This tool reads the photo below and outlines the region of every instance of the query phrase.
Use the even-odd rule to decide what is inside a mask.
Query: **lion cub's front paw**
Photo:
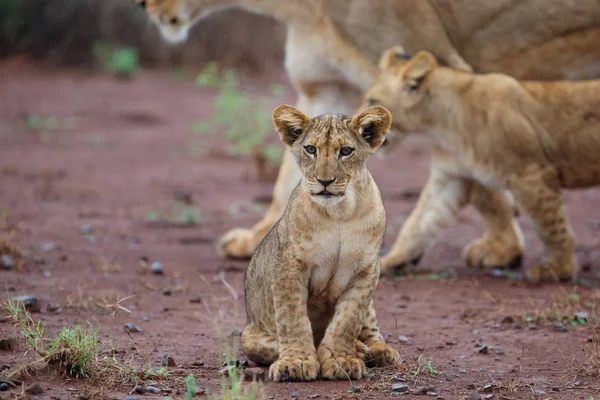
[[[469,244],[463,249],[462,256],[469,268],[477,269],[482,268],[507,268],[514,269],[521,267],[523,252],[523,248],[518,245],[511,246],[504,242],[497,240],[495,241],[483,239],[477,239]]]
[[[365,363],[355,349],[349,350],[332,350],[326,346],[321,345],[318,352],[321,368],[321,378],[332,380],[345,379],[362,379],[366,371],[366,367]]]
[[[391,347],[384,343],[374,343],[369,346],[370,352],[366,362],[367,366],[372,367],[380,367],[392,364],[400,360],[400,356],[397,350]]]
[[[256,247],[254,240],[254,235],[251,230],[240,228],[235,228],[226,233],[220,240],[218,246],[218,250],[221,256],[236,258],[247,258],[251,257]]]
[[[285,381],[311,381],[316,379],[318,375],[320,367],[316,354],[311,354],[301,351],[294,351],[292,350],[280,355],[279,359],[272,364],[269,369],[269,376],[274,382]]]

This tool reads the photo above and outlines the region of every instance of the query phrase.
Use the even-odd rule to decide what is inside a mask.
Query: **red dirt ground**
[[[43,302],[42,312],[33,315],[44,322],[52,336],[66,325],[97,321],[102,324],[101,337],[107,341],[111,322],[114,327],[111,339],[121,358],[141,363],[146,355],[156,369],[167,351],[186,373],[193,373],[204,388],[214,391],[220,388],[220,330],[228,342],[232,331],[244,327],[243,274],[247,262],[220,259],[215,249],[215,240],[232,227],[248,227],[260,218],[261,207],[255,204],[271,194],[272,183],[258,182],[250,162],[190,149],[212,146],[214,141],[191,134],[192,122],[211,115],[213,91],[195,87],[192,77],[177,80],[168,72],[145,72],[131,83],[69,70],[45,70],[7,64],[0,67],[0,237],[8,238],[27,252],[23,269],[0,272],[0,279],[10,295],[33,294]],[[379,399],[395,397],[388,391],[395,377],[405,379],[410,391],[403,398],[460,399],[478,391],[484,399],[597,399],[600,393],[598,353],[594,360],[591,325],[573,326],[566,321],[567,330],[555,328],[559,316],[586,310],[596,322],[600,311],[600,191],[566,192],[569,214],[578,239],[578,255],[584,271],[578,284],[528,286],[520,279],[495,277],[488,273],[468,271],[460,261],[460,249],[483,232],[476,213],[465,209],[458,223],[445,234],[413,273],[394,281],[382,280],[374,296],[379,321],[390,342],[400,350],[406,363],[395,370],[374,370],[371,378],[356,382],[266,383],[266,398],[350,398]],[[389,215],[385,246],[391,245],[402,222],[415,205],[414,195],[425,182],[428,172],[429,144],[420,138],[412,138],[385,160],[374,158],[369,165],[382,190]],[[41,371],[25,380],[41,382],[44,391],[38,399],[86,398],[84,381],[70,380],[52,371]],[[145,219],[152,210],[168,216],[183,193],[207,216],[203,223],[189,228]],[[0,360],[11,373],[33,358],[7,318],[0,322],[0,338],[18,337],[15,351],[0,351]],[[521,216],[528,244],[525,263],[533,263],[542,251],[526,216]],[[33,128],[24,123],[25,116],[58,116],[58,129]],[[282,70],[271,76],[254,80],[247,90],[266,94],[265,83],[278,82],[289,85]],[[140,258],[164,262],[164,276],[151,274],[141,265]],[[113,317],[101,306],[134,295],[122,303],[132,314],[121,311]],[[143,327],[143,332],[131,335],[140,351],[136,350],[122,328],[128,321]],[[128,391],[108,389],[104,398],[124,399]],[[17,398],[23,389],[0,393],[0,399]],[[431,387],[438,395],[413,394],[420,387]],[[85,224],[93,228],[93,239],[80,233]],[[61,312],[48,311],[47,304],[60,306]],[[45,252],[47,243],[55,243],[59,248]],[[290,87],[285,102],[295,101]],[[427,373],[426,361],[439,373]],[[348,392],[352,385],[362,389],[357,393]],[[477,351],[487,343],[488,353]],[[234,203],[240,205],[239,212],[232,212]],[[171,296],[162,294],[171,287]],[[138,398],[164,398],[147,395]]]

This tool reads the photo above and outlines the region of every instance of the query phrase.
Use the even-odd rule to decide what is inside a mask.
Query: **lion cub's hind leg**
[[[270,365],[278,359],[279,355],[279,348],[277,339],[258,327],[251,323],[244,328],[241,337],[241,342],[244,353],[254,362],[261,365]]]
[[[385,343],[385,340],[379,329],[374,306],[373,301],[371,301],[364,323],[357,341],[367,347],[367,350],[363,350],[360,352],[365,353],[365,360],[367,367],[380,367],[392,364],[400,360],[400,357],[398,351]],[[357,345],[357,351],[361,347],[358,343]]]

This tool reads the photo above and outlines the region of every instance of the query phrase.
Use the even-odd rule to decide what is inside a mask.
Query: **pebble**
[[[320,395],[318,394],[312,394],[307,397],[310,399],[320,398]]]
[[[464,369],[460,369],[459,372],[459,373],[466,374],[468,373],[468,371]]]
[[[426,393],[428,394],[426,395],[433,397],[437,397],[438,394],[435,392],[430,391]]]
[[[237,329],[233,331],[232,330],[231,336],[241,336],[243,331],[244,330]]]
[[[25,392],[29,394],[36,395],[41,394],[43,391],[43,389],[39,383],[35,383],[26,388]]]
[[[16,264],[13,258],[7,255],[3,255],[0,259],[0,264],[2,265],[4,269],[8,270],[12,270],[15,266]]]
[[[478,349],[478,353],[484,354],[488,354],[489,349],[488,345],[484,344]]]
[[[391,387],[392,392],[397,393],[404,393],[408,391],[408,386],[404,384],[392,384]]]
[[[291,395],[291,396],[295,398],[299,398],[301,396],[300,392],[296,392]]]
[[[399,341],[403,343],[407,343],[411,340],[406,336],[401,335],[400,337],[399,335]]]
[[[554,331],[559,332],[564,332],[568,331],[568,328],[562,324],[560,323],[554,325]]]
[[[465,399],[468,400],[481,400],[482,396],[475,392],[473,393],[472,393]]]
[[[61,247],[57,244],[52,242],[47,242],[49,243],[45,243],[42,247],[42,249],[44,252],[48,252],[56,250],[60,248]]]
[[[92,226],[88,224],[81,226],[80,230],[81,234],[86,235],[90,235],[94,233],[94,230]]]
[[[14,298],[11,300],[15,303],[22,303],[25,307],[26,310],[30,312],[40,312],[41,308],[41,304],[40,303],[36,297],[32,295],[23,295]]]
[[[134,396],[128,396],[124,399],[127,400],[138,400],[138,397]]]
[[[9,337],[9,338],[0,340],[0,350],[5,351],[12,351],[14,346],[15,340],[13,337]]]
[[[494,385],[490,384],[488,384],[483,386],[483,391],[487,393],[492,392],[494,387]]]
[[[350,392],[353,393],[359,393],[363,390],[361,388],[353,385],[350,389]]]
[[[177,367],[177,363],[175,361],[173,357],[169,356],[169,354],[167,353],[165,353],[162,360],[162,366],[173,367]]]
[[[534,393],[537,395],[545,395],[546,393],[546,392],[542,390],[537,389],[533,391],[535,392]]]
[[[130,323],[126,323],[124,326],[125,331],[128,332],[134,332],[132,333],[139,332],[143,332],[143,329],[140,327],[134,324]]]
[[[429,392],[435,392],[435,388],[433,387],[420,387],[416,389],[410,394],[419,395],[425,395]]]
[[[49,278],[51,278],[52,275],[50,271],[45,270],[43,273],[44,277]]]
[[[406,382],[406,379],[403,377],[394,377],[394,380],[398,382]]]
[[[584,311],[580,312],[577,312],[574,314],[575,318],[582,320],[588,320],[589,318],[589,313]]]
[[[164,274],[164,267],[162,262],[153,262],[151,265],[151,270],[153,274],[160,275]]]
[[[151,392],[149,393],[157,394],[161,393],[161,389],[153,386],[145,386],[145,388],[144,388],[146,392]]]
[[[256,367],[257,368],[248,368],[244,370],[244,378],[249,381],[254,381],[252,380],[260,381],[264,381],[265,377],[265,373],[264,369]]]
[[[192,303],[197,304],[202,302],[202,298],[199,296],[195,296],[197,297],[193,297],[189,299],[189,302]]]
[[[0,391],[7,391],[9,388],[8,384],[6,383],[1,383],[0,386]]]
[[[143,386],[136,386],[134,389],[134,391],[138,394],[144,394],[145,392],[145,387]]]

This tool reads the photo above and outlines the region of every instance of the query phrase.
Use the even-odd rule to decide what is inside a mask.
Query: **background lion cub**
[[[312,119],[293,106],[281,105],[273,111],[273,120],[282,140],[290,149],[302,170],[302,180],[294,190],[283,216],[260,244],[250,262],[245,281],[247,324],[242,335],[242,348],[250,359],[260,364],[271,364],[269,375],[274,381],[291,380],[315,380],[319,374],[326,379],[360,379],[366,371],[365,362],[370,365],[384,365],[399,359],[397,351],[386,345],[378,327],[372,297],[380,272],[378,253],[383,239],[386,217],[379,190],[367,168],[367,159],[381,144],[391,125],[391,114],[383,107],[370,107],[352,118],[329,114]]]
[[[534,221],[537,232],[546,248],[547,258],[529,270],[529,277],[535,281],[554,281],[575,278],[578,270],[573,233],[568,223],[561,197],[561,188],[582,188],[600,184],[600,80],[575,82],[567,81],[543,82],[519,81],[505,74],[476,75],[439,66],[434,56],[423,50],[408,60],[400,47],[386,51],[380,62],[382,71],[378,81],[365,95],[365,105],[378,104],[390,108],[394,119],[393,129],[399,133],[426,132],[433,138],[435,144],[430,177],[415,209],[410,215],[386,261],[386,269],[416,259],[454,219],[462,207],[471,202],[481,213],[486,229],[484,237],[468,246],[463,253],[470,267],[504,267],[519,259],[523,250],[523,238],[515,217],[512,202],[512,194]]]

